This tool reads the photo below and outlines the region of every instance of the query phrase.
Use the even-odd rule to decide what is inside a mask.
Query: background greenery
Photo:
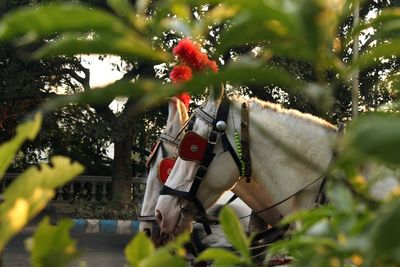
[[[221,80],[232,86],[230,90],[268,100],[320,116],[334,123],[349,122],[346,132],[338,142],[338,161],[330,171],[327,192],[331,203],[323,207],[291,216],[284,221],[301,226],[289,238],[270,247],[268,257],[285,252],[294,257],[293,266],[397,266],[400,262],[397,220],[399,216],[398,187],[382,200],[371,196],[371,188],[387,174],[398,175],[400,138],[399,97],[399,41],[400,13],[398,1],[361,1],[361,24],[352,27],[354,1],[319,1],[315,0],[279,1],[238,0],[234,1],[136,1],[110,0],[104,1],[4,1],[0,3],[1,79],[1,137],[4,142],[16,133],[16,125],[30,114],[40,111],[43,115],[43,130],[36,141],[25,145],[12,168],[19,171],[45,157],[58,153],[71,156],[84,164],[89,172],[112,173],[116,202],[124,203],[131,201],[129,192],[123,191],[135,170],[130,156],[136,147],[142,155],[165,122],[164,98],[186,89],[201,98],[207,86]],[[174,62],[170,48],[185,36],[197,41],[220,66],[220,72],[199,74],[182,87],[170,86],[166,74]],[[108,86],[94,90],[90,87],[88,70],[82,66],[79,57],[84,54],[111,54],[121,56],[121,65],[115,66],[124,72],[123,78]],[[181,254],[184,237],[168,247],[156,251],[150,244],[137,249],[138,244],[148,244],[144,236],[139,235],[127,249],[128,262],[133,266],[156,266],[160,261],[147,258],[155,253],[173,261],[174,266],[182,265]],[[13,222],[13,210],[30,210],[31,196],[40,185],[32,184],[20,199],[20,194],[8,188],[9,199],[1,204],[0,231],[7,231],[11,237],[25,224],[33,212],[11,232],[6,224]],[[232,240],[240,254],[207,252],[201,258],[215,260],[214,266],[253,265],[248,253],[248,239],[236,230]],[[354,71],[360,71],[359,118],[352,118],[351,82]],[[6,158],[3,175],[24,138],[17,134],[18,145],[11,149],[6,141],[1,159]],[[116,96],[128,98],[124,109],[115,115],[108,106]],[[113,162],[106,157],[105,145],[111,143],[115,146]],[[360,57],[353,57],[353,43],[357,41],[359,35]],[[156,77],[155,65],[162,67]],[[60,96],[60,86],[68,94]],[[369,175],[363,170],[373,165]],[[49,192],[43,201],[51,199]]]

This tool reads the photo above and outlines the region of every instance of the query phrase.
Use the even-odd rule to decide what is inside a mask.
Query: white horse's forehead
[[[211,125],[207,122],[202,119],[198,118],[196,118],[194,125],[192,130],[198,134],[204,137],[207,137],[208,134],[211,129],[212,125]]]

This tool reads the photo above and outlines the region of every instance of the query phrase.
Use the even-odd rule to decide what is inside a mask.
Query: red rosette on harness
[[[159,174],[159,180],[164,184],[165,184],[171,172],[176,160],[172,158],[164,158],[160,163],[159,167],[159,171],[158,176]]]
[[[192,131],[190,131],[185,134],[180,143],[179,148],[179,156],[184,160],[201,162],[205,154],[207,148],[208,142],[208,140],[203,137]]]

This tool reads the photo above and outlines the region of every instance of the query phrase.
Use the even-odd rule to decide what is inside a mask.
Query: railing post
[[[97,201],[96,196],[96,188],[97,182],[95,181],[91,182],[89,182],[90,186],[90,202],[95,202]]]
[[[105,200],[103,201],[107,201],[107,182],[103,182],[101,183],[102,187],[101,192],[101,197],[100,201]]]
[[[73,182],[71,182],[65,186],[68,186],[68,195],[67,200],[71,200],[69,199],[74,198],[75,194],[74,193]]]

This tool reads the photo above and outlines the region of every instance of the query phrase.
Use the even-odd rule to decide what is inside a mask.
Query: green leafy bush
[[[136,220],[138,212],[138,205],[134,203],[122,205],[111,202],[95,202],[83,200],[77,200],[70,205],[72,205],[73,215],[75,218],[92,219],[109,219],[132,220]]]

